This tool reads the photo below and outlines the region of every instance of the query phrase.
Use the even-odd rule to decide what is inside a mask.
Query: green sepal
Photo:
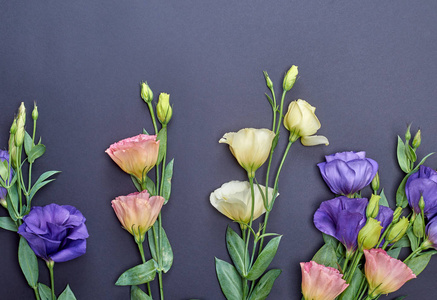
[[[167,203],[170,197],[171,193],[171,182],[173,174],[174,159],[172,159],[167,165],[165,168],[163,181],[162,184],[162,198],[163,196],[165,200],[164,205]]]
[[[329,244],[325,244],[319,249],[313,257],[312,260],[319,264],[338,269],[338,265],[337,256],[334,248]]]
[[[282,236],[272,238],[269,242],[261,252],[253,265],[247,275],[247,280],[255,280],[259,278],[263,274],[270,264],[276,254],[280,241]]]
[[[240,300],[244,298],[242,292],[243,290],[243,286],[241,278],[234,266],[222,260],[215,258],[215,262],[216,272],[221,289],[227,300]]]
[[[275,109],[275,106],[273,101],[271,97],[266,93],[265,94],[273,110]]]
[[[138,180],[134,175],[131,175],[131,179],[134,185],[138,192],[139,192],[143,191],[143,187],[142,189],[141,184]],[[150,195],[150,192],[149,193]]]
[[[153,300],[153,299],[138,287],[134,285],[132,286],[131,287],[131,295],[130,300]]]
[[[37,258],[35,254],[28,244],[24,237],[20,237],[19,245],[18,250],[18,256],[19,264],[24,275],[30,287],[35,288],[37,287],[38,279],[38,273],[39,275],[38,267]]]
[[[29,156],[30,153],[34,145],[31,136],[27,133],[29,132],[25,131],[24,142],[24,147],[26,155]]]
[[[151,196],[155,196],[157,194],[156,191],[155,183],[153,181],[150,177],[146,176],[145,183],[140,189],[139,191],[143,191],[144,189],[148,191]]]
[[[162,265],[161,267],[163,272],[166,273],[171,268],[173,261],[173,252],[169,241],[165,232],[164,228],[162,228],[162,240],[161,244],[162,250]],[[159,261],[156,252],[157,247],[155,245],[155,240],[153,234],[153,227],[148,232],[148,240],[149,246],[153,259],[157,262]],[[155,222],[153,226],[156,234],[156,239],[159,245],[159,227],[158,222]]]
[[[42,144],[38,144],[34,146],[33,146],[29,154],[28,155],[28,159],[29,163],[33,163],[36,159],[40,157],[45,153],[46,149],[46,147]]]
[[[9,217],[0,217],[0,227],[6,230],[17,232],[18,228],[17,224]]]
[[[51,290],[48,286],[44,285],[46,284],[38,283],[38,291],[40,298],[40,300],[52,300]]]
[[[147,132],[147,130],[143,128],[143,129],[142,133],[147,135],[151,135]]]
[[[347,288],[342,295],[341,299],[354,299],[358,292],[362,281],[364,277],[363,273],[361,272],[359,268],[357,268],[354,272],[352,279],[349,286]]]
[[[426,252],[419,256],[417,256],[406,262],[406,264],[413,272],[417,277],[425,268],[428,264],[430,260],[432,255],[436,254],[437,252],[436,250],[434,250]]]
[[[246,277],[246,267],[249,261],[249,256],[246,251],[246,256],[244,256],[245,248],[245,244],[243,240],[232,228],[228,226],[226,233],[226,241],[227,249],[234,265],[239,274],[244,278]]]
[[[278,269],[272,269],[267,272],[267,273],[263,275],[251,294],[249,300],[262,300],[267,299],[268,295],[269,295],[275,281],[277,277],[281,274],[282,270]]]
[[[404,173],[409,173],[411,170],[409,165],[409,161],[406,154],[406,148],[404,143],[400,137],[398,135],[397,151],[397,155],[398,163],[402,171],[406,172]]]
[[[77,300],[74,294],[70,288],[68,284],[67,285],[63,292],[59,295],[58,300]]]
[[[414,149],[408,144],[406,146],[406,155],[408,160],[413,163],[417,160],[417,156]]]
[[[55,180],[56,179],[45,180],[52,176],[61,172],[62,171],[48,171],[46,172],[45,172],[40,176],[32,187],[29,193],[29,197],[31,200],[39,189],[40,189],[47,184]]]
[[[118,279],[115,284],[117,286],[136,285],[143,284],[151,281],[155,278],[156,272],[155,266],[153,260],[150,260],[142,264],[136,266],[124,272]]]
[[[167,149],[167,128],[165,127],[163,127],[159,132],[156,139],[160,141],[159,144],[159,150],[158,157],[156,165],[159,165],[162,161],[166,153]]]

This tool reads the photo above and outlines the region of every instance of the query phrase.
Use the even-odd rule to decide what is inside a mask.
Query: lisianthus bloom
[[[406,282],[417,277],[406,264],[399,260],[391,257],[383,249],[371,249],[369,250],[364,250],[365,260],[366,258],[365,267],[365,275],[369,285],[369,296],[372,298],[382,294],[387,294],[398,290]]]
[[[378,165],[376,161],[365,157],[365,151],[359,152],[342,152],[327,156],[325,156],[327,162],[320,163],[317,165],[319,168],[323,178],[333,193],[341,195],[352,195],[371,183],[372,180],[376,174],[378,169]]]
[[[431,247],[437,250],[437,218],[433,218],[427,225],[425,231],[427,238],[427,239],[424,243],[426,247],[424,248],[428,248]]]
[[[343,276],[337,269],[318,264],[313,261],[304,263],[300,263],[302,274],[302,293],[305,300],[333,300],[343,292],[349,285],[342,277]]]
[[[0,151],[0,178],[7,183],[11,181],[13,172],[11,167],[7,166],[9,165],[9,155],[7,151],[1,150]],[[0,201],[4,202],[7,194],[7,189],[0,186]],[[8,177],[8,168],[10,173]]]
[[[410,206],[416,214],[420,214],[421,210],[419,206],[419,202],[422,195],[425,203],[424,212],[428,219],[430,219],[437,214],[437,172],[431,168],[421,165],[418,171],[412,174],[408,179],[405,186],[405,190],[408,201]]]
[[[229,218],[235,221],[239,221],[248,224],[250,221],[252,205],[251,191],[249,182],[245,181],[232,181],[222,185],[222,186],[210,194],[210,202],[216,209]],[[256,186],[254,190],[255,200],[253,219],[254,220],[266,212],[262,196],[258,188]],[[268,199],[271,200],[273,195],[273,189],[268,187]],[[261,190],[265,190],[265,187],[261,186]]]
[[[143,241],[146,233],[154,224],[164,203],[164,198],[160,196],[154,196],[150,197],[148,191],[144,190],[145,191],[132,193],[126,196],[120,196],[113,200],[112,201],[112,207],[124,229],[125,229],[133,235],[137,241]]]
[[[255,177],[255,172],[268,158],[274,137],[275,137],[275,133],[267,129],[262,129],[246,128],[240,130],[237,132],[230,132],[225,134],[219,141],[219,143],[224,143],[228,144],[231,151],[239,163],[247,172],[250,177]]]
[[[292,101],[289,105],[288,110],[284,118],[284,125],[287,130],[290,131],[290,135],[289,139],[293,142],[300,138],[301,138],[301,143],[305,146],[313,146],[322,144],[329,145],[329,141],[325,136],[313,135],[320,129],[321,125],[318,119],[315,114],[315,107],[311,106],[309,103],[304,100],[300,99],[296,101]]]
[[[105,151],[120,168],[127,173],[132,175],[142,182],[146,175],[155,165],[158,159],[159,147],[159,141],[156,140],[156,135],[151,135],[142,134],[125,139],[113,144]]]
[[[49,205],[42,207],[35,206],[30,210],[29,214],[23,217],[23,222],[18,229],[18,233],[26,239],[29,245],[36,255],[46,261],[63,262],[71,260],[82,255],[86,252],[86,239],[89,235],[85,223],[86,219],[79,210],[72,206],[66,205],[49,204]]]
[[[364,198],[355,198],[351,199],[344,196],[341,196],[330,200],[322,202],[319,208],[314,215],[314,223],[317,229],[324,233],[334,237],[344,245],[349,253],[356,250],[358,234],[366,223],[366,207],[368,204],[368,200]],[[384,230],[391,223],[393,216],[393,211],[389,208],[384,206],[380,206],[378,214],[375,219],[379,221]]]

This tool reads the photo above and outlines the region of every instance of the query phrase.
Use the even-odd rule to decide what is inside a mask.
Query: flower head
[[[342,277],[343,275],[336,269],[318,264],[313,261],[300,264],[302,273],[302,293],[305,300],[334,300],[338,296],[349,286]]]
[[[433,218],[427,225],[425,231],[427,238],[428,239],[424,242],[429,246],[427,247],[431,247],[437,250],[437,218]]]
[[[378,170],[378,165],[376,161],[365,157],[365,151],[359,152],[342,152],[327,156],[325,156],[327,162],[320,163],[317,165],[319,168],[323,178],[333,193],[343,195],[351,195],[359,191],[371,183],[371,182]]]
[[[216,209],[229,218],[233,220],[242,222],[247,224],[250,221],[252,204],[250,184],[246,181],[232,181],[222,185],[221,187],[210,194],[210,202]],[[258,188],[254,188],[255,200],[253,220],[254,220],[266,212],[261,194]],[[268,190],[269,194],[269,200],[271,200],[273,195],[273,189],[269,188]],[[261,189],[263,190],[266,188],[261,185]]]
[[[125,229],[133,235],[137,241],[143,241],[146,233],[154,224],[164,203],[164,198],[160,196],[154,196],[150,197],[146,189],[145,191],[132,193],[126,196],[119,196],[111,202],[113,209],[124,229]]]
[[[18,229],[18,233],[26,239],[29,245],[36,255],[46,261],[63,262],[71,260],[82,255],[86,252],[86,239],[89,235],[85,223],[86,219],[79,210],[72,206],[66,205],[49,204],[49,205],[42,207],[35,206],[30,210],[29,214],[23,217],[23,223]]]
[[[156,108],[157,110],[157,116],[159,120],[162,124],[167,124],[170,120],[172,116],[172,108],[169,103],[169,101],[170,95],[166,93],[160,93],[158,103]]]
[[[158,159],[159,147],[159,141],[156,141],[156,135],[151,135],[141,134],[139,135],[125,139],[113,144],[105,151],[120,168],[127,173],[135,176],[138,180],[143,181],[148,171],[154,167]]]
[[[425,203],[424,212],[428,219],[430,219],[437,214],[437,172],[431,168],[421,165],[418,171],[412,174],[408,179],[405,186],[405,190],[408,201],[410,206],[416,214],[420,214],[421,212],[419,205],[420,200],[422,196]]]
[[[262,129],[247,128],[239,130],[238,132],[230,132],[225,134],[219,141],[219,143],[224,143],[228,144],[231,151],[239,163],[248,173],[250,177],[254,177],[255,172],[268,158],[274,137],[275,137],[275,133],[267,129]]]
[[[371,297],[375,297],[381,294],[387,294],[397,290],[406,282],[417,277],[408,266],[401,261],[391,257],[382,249],[371,249],[369,250],[364,250],[365,260],[366,258],[365,267],[365,275],[369,285],[369,294]]]
[[[303,145],[306,146],[311,146],[318,145],[322,144],[329,145],[329,142],[327,138],[323,136],[314,135],[318,130],[321,126],[319,121],[315,114],[315,107],[311,106],[309,103],[304,100],[300,99],[296,101],[292,101],[289,105],[288,110],[284,118],[284,125],[287,130],[290,131],[290,135],[289,139],[293,142],[300,138]]]

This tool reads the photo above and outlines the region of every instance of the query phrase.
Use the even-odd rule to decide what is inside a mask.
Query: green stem
[[[52,300],[56,300],[54,288],[54,276],[53,271],[54,265],[54,261],[50,260],[45,262],[49,270],[50,276],[51,286],[51,290]]]
[[[146,262],[144,252],[143,245],[142,241],[136,241],[141,257],[143,265]],[[151,297],[152,297],[151,291],[150,282],[147,282],[148,295]]]
[[[346,281],[349,285],[351,281],[354,273],[360,261],[363,254],[363,252],[359,250],[357,250],[354,256],[354,258],[352,264],[352,268],[348,270],[348,272],[346,277]]]
[[[162,266],[163,262],[162,260],[163,256],[162,249],[162,222],[161,211],[158,216],[159,228],[158,226],[159,233],[158,231],[159,236],[158,243],[159,247],[156,252],[160,251],[159,252],[160,254],[158,258],[159,262],[159,266],[160,268],[158,274],[159,275],[158,278],[159,282],[160,296],[161,300],[165,299],[164,298],[163,284],[162,275]]]
[[[19,204],[19,214],[21,217],[22,211],[22,195],[21,176],[21,154],[22,148],[18,146],[16,154],[17,166],[17,178],[18,186]]]
[[[39,293],[37,287],[34,287],[33,289],[34,291],[36,300],[40,300]]]
[[[156,136],[158,133],[158,132],[155,116],[153,109],[152,103],[151,102],[147,102],[148,107],[151,115],[152,121],[154,128]]]
[[[420,247],[418,248],[409,255],[404,261],[404,263],[405,263],[419,254],[420,254],[420,253],[423,249],[424,248]]]
[[[279,114],[279,119],[277,124],[277,128],[275,133],[278,134],[280,129],[282,119],[283,115],[283,107],[285,96],[287,92],[288,91],[283,91],[281,99],[280,109]]]
[[[264,235],[266,230],[268,220],[270,213],[270,211],[266,211],[264,222],[262,233],[262,235]],[[263,248],[264,237],[262,237],[260,243],[259,249],[258,251],[258,255],[260,254]]]

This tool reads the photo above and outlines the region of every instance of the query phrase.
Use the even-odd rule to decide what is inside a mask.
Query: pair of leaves
[[[153,260],[150,260],[146,262],[129,269],[122,274],[114,284],[118,286],[135,285],[143,284],[151,281],[155,278],[156,272],[155,264]]]
[[[36,146],[33,142],[32,139],[29,134],[25,132],[24,144],[25,152],[28,158],[28,163],[33,163],[36,159],[40,157],[45,153],[46,149],[46,148],[42,143],[41,145],[41,140]]]
[[[52,300],[51,289],[47,286],[41,283],[38,283],[38,292],[41,300]],[[60,300],[76,300],[76,298],[74,294],[70,288],[68,284],[67,286],[57,299]]]
[[[151,252],[153,259],[157,265],[157,270],[161,269],[165,274],[171,268],[173,261],[173,252],[170,244],[164,229],[163,227],[161,235],[162,239],[161,244],[161,252],[158,248],[159,242],[159,226],[156,221],[152,227],[148,232],[148,241]],[[162,256],[162,266],[159,266],[159,256]],[[157,246],[155,243],[155,237],[158,244]],[[153,235],[156,234],[156,236]],[[158,251],[158,256],[157,254]]]
[[[38,190],[42,188],[42,187],[55,180],[56,179],[47,179],[50,177],[58,173],[60,173],[60,171],[48,171],[46,172],[45,172],[40,176],[32,187],[29,193],[29,199],[32,199]]]

